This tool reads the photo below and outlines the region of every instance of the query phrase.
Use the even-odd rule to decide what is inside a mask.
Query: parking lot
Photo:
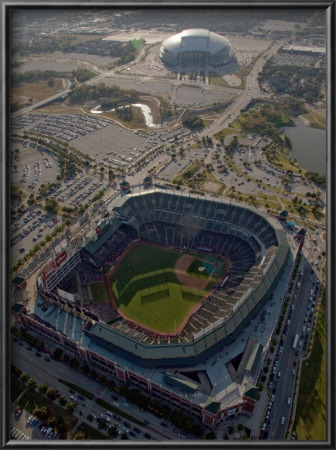
[[[12,410],[13,417],[11,425],[11,439],[20,440],[29,440],[44,439],[48,440],[55,439],[59,439],[58,433],[53,431],[52,427],[44,427],[39,420],[38,420],[27,411],[20,409],[16,407],[12,404],[11,410]]]
[[[44,214],[40,208],[31,208],[26,210],[24,214],[20,217],[16,218],[17,219],[11,223],[11,256],[14,262],[15,261],[30,250],[36,242],[52,231],[59,221],[54,214]]]
[[[12,175],[11,179],[13,184],[19,186],[20,189],[24,190],[28,189],[37,191],[41,184],[56,182],[57,176],[60,172],[59,164],[56,156],[51,153],[44,151],[40,151],[36,148],[36,144],[30,144],[24,141],[14,140],[12,148],[12,152],[19,151],[16,159],[15,156],[11,163],[11,171]]]
[[[319,58],[315,55],[301,54],[295,54],[287,53],[283,52],[285,53],[280,53],[279,55],[275,56],[271,63],[274,65],[282,65],[299,66],[303,66],[310,67],[312,63],[314,63]]]
[[[64,141],[68,142],[73,140],[80,136],[85,136],[97,130],[107,127],[110,123],[106,118],[91,116],[84,114],[68,114],[48,115],[44,114],[40,115],[35,113],[36,114],[29,114],[23,118],[17,119],[14,123],[14,128],[24,128],[30,130],[28,131],[36,132],[55,137]]]

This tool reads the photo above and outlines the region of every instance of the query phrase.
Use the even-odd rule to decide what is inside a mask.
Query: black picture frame
[[[61,0],[47,4],[42,0],[20,2],[1,0],[2,39],[1,58],[2,80],[2,191],[1,200],[2,212],[1,216],[2,234],[0,241],[2,260],[2,294],[1,309],[2,313],[1,342],[1,422],[1,448],[37,448],[46,446],[51,448],[64,447],[91,448],[95,446],[102,448],[161,448],[169,447],[182,448],[237,448],[254,447],[291,448],[296,447],[321,449],[325,448],[336,449],[335,430],[335,405],[336,401],[335,390],[335,323],[336,319],[335,308],[336,291],[335,286],[335,204],[336,200],[335,177],[336,166],[335,161],[335,125],[336,121],[335,108],[335,34],[335,0],[310,2],[300,1],[279,2],[275,1],[222,1],[207,3],[200,1],[188,1],[176,2],[167,0],[155,2],[148,1],[136,2],[111,1],[87,2]],[[174,8],[179,11],[198,8],[201,12],[209,8],[240,9],[244,8],[253,11],[260,8],[281,9],[324,9],[326,13],[328,34],[327,45],[327,82],[328,86],[327,127],[327,295],[328,313],[327,317],[328,335],[327,378],[327,441],[260,441],[238,442],[227,441],[161,442],[136,442],[133,446],[131,442],[87,441],[61,441],[57,442],[37,441],[9,441],[10,379],[10,300],[11,296],[10,253],[10,227],[9,223],[10,199],[9,155],[10,141],[9,131],[10,127],[10,59],[9,50],[11,13],[19,8],[58,8],[59,9],[108,8],[112,9],[153,8],[163,9]]]

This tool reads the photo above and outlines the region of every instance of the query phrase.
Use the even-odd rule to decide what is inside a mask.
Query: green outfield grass
[[[93,302],[96,303],[108,303],[109,301],[108,295],[105,284],[104,282],[91,282],[90,285],[92,296]]]
[[[125,255],[116,271],[112,274],[110,279],[117,305],[124,314],[131,319],[159,332],[166,333],[172,332],[180,326],[188,313],[198,301],[206,295],[208,291],[216,281],[216,277],[209,282],[205,290],[196,289],[181,285],[174,272],[175,264],[183,254],[180,250],[174,250],[162,248],[143,243],[138,243]]]

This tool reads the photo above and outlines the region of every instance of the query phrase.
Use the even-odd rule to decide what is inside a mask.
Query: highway
[[[270,409],[268,403],[265,415],[269,411],[269,417],[264,422],[266,425],[260,436],[261,439],[280,440],[286,439],[286,433],[289,423],[293,399],[298,359],[305,354],[310,333],[307,329],[310,320],[312,325],[316,303],[316,299],[318,296],[318,291],[316,291],[316,282],[318,279],[314,273],[312,275],[310,266],[305,259],[301,266],[304,275],[298,275],[299,288],[297,282],[291,296],[291,300],[284,323],[284,327],[274,361],[278,363],[275,369],[275,374],[271,376],[271,384],[269,389],[270,395],[275,395]],[[296,334],[299,335],[297,346],[293,350],[293,345]],[[310,300],[312,288],[314,292],[311,300]],[[266,357],[271,357],[271,354]],[[270,420],[272,424],[270,427]]]

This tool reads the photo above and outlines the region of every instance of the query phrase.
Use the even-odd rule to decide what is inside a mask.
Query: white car
[[[266,427],[266,423],[264,422],[262,426],[262,431],[265,431]]]
[[[281,425],[284,425],[285,421],[285,417],[282,417],[281,420]]]

